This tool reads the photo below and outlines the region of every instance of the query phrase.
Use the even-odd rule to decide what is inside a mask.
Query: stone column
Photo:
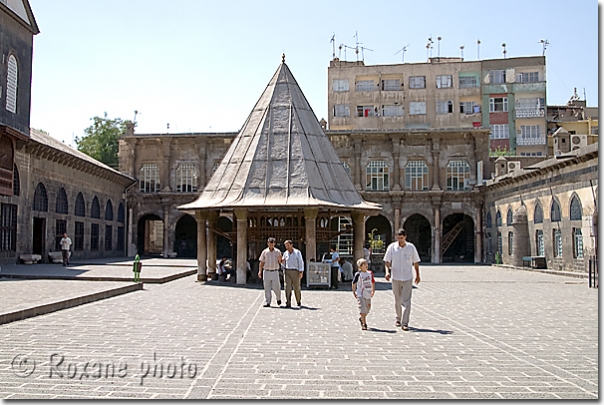
[[[393,183],[392,190],[401,190],[400,177],[400,154],[401,140],[398,138],[392,138],[393,171],[392,175]]]
[[[433,248],[432,263],[442,263],[441,250],[441,234],[442,230],[441,225],[441,208],[440,201],[433,201],[434,218],[433,231],[434,229],[433,242]]]
[[[512,229],[514,233],[513,240],[513,254],[511,260],[512,264],[517,267],[523,267],[523,257],[529,255],[529,244],[530,246],[528,227],[528,222],[526,208],[522,206],[516,210],[513,215],[513,222]]]
[[[352,212],[351,215],[353,223],[353,265],[356,269],[356,260],[359,258],[364,257],[364,249],[363,251],[365,236],[365,214],[361,212]]]
[[[361,163],[362,149],[362,145],[363,141],[359,138],[354,138],[354,150],[355,166],[354,183],[357,190],[359,191],[363,190],[362,181]]]
[[[319,210],[318,208],[305,208],[304,211],[305,218],[306,236],[306,263],[313,257],[317,261],[316,242],[316,220]]]
[[[197,258],[198,266],[197,277],[197,281],[207,281],[207,252],[206,229],[206,220],[208,215],[206,211],[195,211],[197,223]]]
[[[163,226],[164,230],[163,235],[163,257],[168,259],[169,253],[173,250],[170,246],[169,240],[170,228],[170,213],[169,206],[164,202],[164,213]]]
[[[432,175],[432,190],[441,190],[440,183],[440,168],[439,164],[440,150],[440,143],[439,139],[435,139],[431,141],[432,147],[432,152],[431,150],[433,160],[432,169],[430,171]]]
[[[401,210],[402,198],[398,197],[394,197],[392,201],[394,210],[394,227],[393,231],[396,235],[396,233],[401,226],[400,222],[401,218]]]
[[[237,258],[236,262],[237,266],[237,277],[236,275],[237,284],[246,284],[247,260],[247,210],[243,209],[236,209],[234,212],[236,218],[237,240]]]
[[[475,240],[476,242],[474,263],[482,263],[483,261],[482,257],[483,251],[483,247],[482,216],[482,202],[476,202],[475,229]],[[527,238],[527,243],[529,242]]]
[[[208,238],[207,242],[208,256],[208,274],[216,273],[216,263],[217,237],[215,232],[218,215],[218,211],[210,211],[208,215]]]
[[[161,172],[160,176],[161,180],[161,191],[170,191],[170,171],[171,167],[170,152],[170,139],[163,138],[161,142],[161,149],[163,154],[163,158],[160,167]]]

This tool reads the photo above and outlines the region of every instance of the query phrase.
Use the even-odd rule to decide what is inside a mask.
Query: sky
[[[463,55],[466,61],[503,58],[502,43],[506,44],[507,58],[543,55],[543,39],[549,43],[546,48],[547,103],[553,105],[566,104],[576,87],[581,100],[586,96],[588,106],[598,106],[598,16],[601,8],[596,0],[509,0],[503,1],[467,0],[461,3],[447,0],[341,1],[237,0],[29,0],[40,31],[34,38],[31,113],[31,126],[75,147],[74,139],[83,137],[94,116],[136,120],[136,133],[236,132],[240,129],[281,62],[281,53],[318,118],[327,118],[327,71],[334,54],[342,60],[364,60],[366,65],[398,64],[404,63],[424,63],[428,56],[456,57]],[[425,46],[431,36],[434,47],[428,51]]]

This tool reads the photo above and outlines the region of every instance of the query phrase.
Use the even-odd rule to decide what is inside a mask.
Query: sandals
[[[361,325],[362,329],[363,330],[367,330],[367,326],[366,322],[365,325],[362,320],[362,318],[359,318],[359,321]]]

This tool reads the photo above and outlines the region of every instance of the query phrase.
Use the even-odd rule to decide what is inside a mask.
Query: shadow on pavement
[[[371,331],[375,332],[390,333],[395,333],[398,331],[394,330],[388,330],[380,329],[376,328],[368,327],[368,330]]]
[[[414,332],[433,333],[437,333],[445,335],[453,334],[453,331],[443,330],[437,330],[427,329],[415,328],[410,326],[409,329],[410,332]]]

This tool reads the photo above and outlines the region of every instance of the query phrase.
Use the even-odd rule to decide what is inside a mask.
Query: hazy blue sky
[[[343,60],[356,60],[355,50],[338,51],[338,45],[356,46],[355,32],[363,48],[365,64],[393,64],[402,62],[402,53],[394,54],[405,46],[404,62],[426,62],[426,46],[429,36],[434,39],[432,56],[438,56],[438,40],[440,35],[440,57],[460,56],[462,44],[465,60],[477,60],[477,42],[480,38],[480,59],[503,58],[501,43],[507,43],[507,57],[538,56],[544,51],[540,40],[546,39],[547,104],[565,104],[576,86],[582,99],[584,88],[589,106],[596,106],[598,98],[598,16],[600,9],[597,0],[512,0],[502,1],[468,0],[461,2],[445,0],[301,1],[169,0],[29,0],[41,32],[34,39],[31,127],[48,131],[54,137],[71,144],[73,136],[82,137],[92,118],[107,113],[109,118],[133,119],[135,110],[139,111],[137,133],[153,133],[172,132],[238,131],[280,63],[282,54],[318,118],[327,118],[327,69],[333,53],[331,38],[335,34],[336,55]]]

